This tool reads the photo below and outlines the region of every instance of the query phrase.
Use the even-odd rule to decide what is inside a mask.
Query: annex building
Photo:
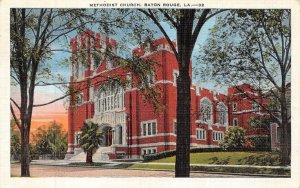
[[[71,78],[72,88],[81,91],[71,96],[71,104],[68,113],[69,122],[68,127],[68,152],[67,159],[83,153],[78,143],[80,129],[85,121],[89,120],[97,124],[103,133],[103,144],[96,153],[101,159],[113,159],[117,158],[142,159],[144,155],[169,150],[174,150],[176,146],[176,104],[177,92],[176,81],[179,71],[175,56],[165,38],[160,38],[133,50],[132,55],[154,60],[159,64],[155,68],[156,77],[151,78],[152,87],[159,87],[163,93],[161,103],[166,107],[157,114],[150,103],[146,103],[140,90],[134,84],[135,80],[133,75],[119,66],[117,61],[107,56],[96,56],[92,53],[96,50],[101,52],[110,47],[110,52],[117,54],[117,42],[103,34],[89,31],[71,39],[70,43],[73,61]],[[223,140],[225,131],[231,126],[243,126],[246,130],[249,126],[248,120],[260,113],[259,105],[255,102],[243,98],[244,94],[256,95],[253,91],[253,87],[246,84],[240,86],[228,88],[227,95],[219,93],[194,85],[190,88],[191,92],[191,147],[201,147],[206,148],[219,147],[219,142]],[[107,77],[116,77],[121,76],[132,81],[131,87],[112,87],[105,90],[101,87]],[[192,69],[189,76],[192,77]]]

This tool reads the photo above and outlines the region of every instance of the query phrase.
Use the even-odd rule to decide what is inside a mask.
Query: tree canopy
[[[200,73],[203,77],[214,79],[217,83],[237,86],[243,83],[247,83],[253,85],[257,94],[257,98],[268,98],[271,103],[279,105],[277,106],[261,103],[260,105],[263,111],[268,113],[275,122],[280,126],[283,133],[281,145],[282,155],[282,164],[288,164],[290,149],[290,108],[291,56],[291,14],[290,10],[280,9],[262,9],[260,10],[231,10],[225,17],[219,18],[217,23],[211,30],[210,37],[203,47],[202,55],[199,57]]]
[[[103,134],[99,128],[98,125],[90,121],[86,122],[85,122],[81,129],[81,133],[79,139],[79,144],[86,154],[86,163],[93,163],[92,157],[93,155],[102,143],[103,142],[102,138],[102,134]]]
[[[35,153],[40,155],[45,154],[58,154],[65,153],[67,150],[67,133],[62,130],[62,124],[59,123],[55,121],[51,121],[46,127],[46,125],[39,127],[38,128],[32,135],[32,139],[34,144],[35,144],[34,149]]]

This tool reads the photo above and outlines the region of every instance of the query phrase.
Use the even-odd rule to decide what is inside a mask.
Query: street
[[[174,177],[174,172],[170,171],[160,171],[140,170],[118,169],[97,168],[89,167],[80,167],[58,166],[34,165],[30,165],[30,172],[32,177]],[[211,177],[231,177],[229,178],[238,177],[242,177],[244,178],[248,176],[217,174],[195,173],[191,173],[190,176],[196,178],[202,177],[206,178]],[[20,177],[20,164],[11,164],[11,176],[16,177]]]

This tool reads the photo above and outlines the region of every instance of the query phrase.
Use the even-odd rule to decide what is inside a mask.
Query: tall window
[[[84,78],[85,75],[84,74],[88,61],[87,62],[88,58],[87,49],[83,48],[85,49],[82,49],[78,50],[77,56],[78,58],[77,67],[78,69],[76,73],[77,73],[76,78],[80,78],[78,79]]]
[[[179,75],[179,72],[177,70],[173,70],[173,85],[176,86],[177,86],[177,79]]]
[[[98,104],[97,109],[98,107],[98,112],[103,112],[112,111],[118,109],[122,109],[125,107],[124,98],[125,100],[124,96],[125,94],[123,88],[118,87],[116,88],[108,87],[107,90],[100,91],[100,92],[98,95]]]
[[[204,99],[201,103],[200,108],[201,106],[200,114],[201,112],[200,116],[202,121],[205,122],[212,122],[212,105],[210,101],[206,99]]]
[[[94,50],[91,54],[91,59],[93,63],[92,62],[92,67],[93,69],[97,69],[99,66],[100,64],[101,66],[102,58],[102,54],[98,51],[96,50],[98,49],[94,49]]]
[[[206,140],[206,130],[202,129],[196,129],[196,139],[199,140]]]
[[[81,132],[79,131],[77,132],[75,132],[74,138],[75,138],[74,142],[76,142],[73,144],[78,145],[79,145],[80,140],[80,136]]]
[[[83,103],[83,94],[81,93],[79,94],[77,94],[76,97],[76,104],[78,105],[82,105]]]
[[[225,133],[218,131],[213,131],[213,141],[222,141],[224,136],[222,135]]]
[[[123,133],[122,126],[117,126],[116,132],[117,136],[116,134],[117,138],[117,144],[122,144],[123,142],[122,143],[123,138],[122,140],[123,136]]]
[[[235,118],[233,120],[233,126],[238,126],[238,120],[239,119]]]
[[[174,131],[173,130],[174,134],[177,134],[177,122],[175,121],[173,125],[173,129]]]
[[[233,103],[232,105],[233,111],[237,111],[237,103]]]
[[[227,122],[227,109],[224,103],[219,103],[217,109],[218,107],[218,121],[219,125],[225,125]]]
[[[152,72],[147,75],[147,79],[145,80],[143,80],[142,85],[144,88],[147,84],[147,86],[150,86],[155,83],[155,74],[156,73]]]
[[[113,65],[111,57],[107,56],[106,59],[106,69],[109,70],[113,68]]]
[[[156,135],[157,133],[157,125],[156,120],[152,120],[150,121],[146,121],[141,123],[141,135],[144,136]]]

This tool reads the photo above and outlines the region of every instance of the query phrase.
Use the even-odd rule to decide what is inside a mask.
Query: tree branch
[[[79,92],[80,91],[82,91],[89,88],[91,85],[95,86],[99,86],[104,83],[110,81],[118,81],[121,79],[119,78],[128,74],[126,73],[127,74],[118,75],[118,77],[108,77],[110,76],[104,77],[107,79],[105,80],[104,80],[97,82],[93,84],[88,84],[87,86],[80,89],[77,89],[77,90],[64,95],[60,97],[50,101],[46,103],[41,104],[37,104],[33,105],[33,107],[37,107],[44,106],[50,104],[51,104],[67,97],[73,94],[75,94]],[[82,82],[86,82],[86,80],[82,80],[84,81],[75,82],[71,82],[69,83],[77,84]],[[56,83],[59,84],[63,84],[61,83]],[[96,78],[95,76],[94,78]],[[52,85],[54,85],[53,83]]]
[[[16,101],[11,98],[10,99],[19,110],[20,110],[20,106],[16,103]]]
[[[177,59],[179,59],[177,51],[173,43],[170,39],[168,35],[161,25],[158,21],[153,14],[149,8],[148,11],[149,9],[149,13],[146,11],[142,9],[139,9],[137,10],[143,13],[151,19],[153,20],[153,21],[157,26],[163,34],[167,40],[169,44],[172,49],[173,53],[174,53]]]
[[[209,20],[209,19],[222,12],[224,12],[229,10],[231,9],[223,9],[221,10],[211,14],[206,18],[205,22]]]
[[[259,39],[257,39],[258,45],[259,45],[260,53],[262,61],[261,60],[262,66],[262,67],[266,73],[268,78],[273,84],[276,88],[277,89],[279,89],[279,87],[276,82],[275,82],[273,78],[269,72],[265,64],[265,61],[264,60],[262,47],[260,43]]]
[[[212,9],[204,9],[198,21],[193,33],[192,32],[191,45],[192,45],[191,48],[192,50],[195,44],[199,33],[202,27],[206,21],[207,20],[206,17],[208,15],[211,10]]]
[[[163,9],[159,9],[159,10],[165,17],[165,19],[166,17],[169,22],[170,20],[170,22],[173,26],[174,27],[177,29],[178,28],[178,24],[173,20],[171,16],[166,13]]]
[[[18,119],[17,118],[14,112],[12,105],[10,103],[10,109],[13,116],[14,120],[18,127],[21,132],[21,126]]]

